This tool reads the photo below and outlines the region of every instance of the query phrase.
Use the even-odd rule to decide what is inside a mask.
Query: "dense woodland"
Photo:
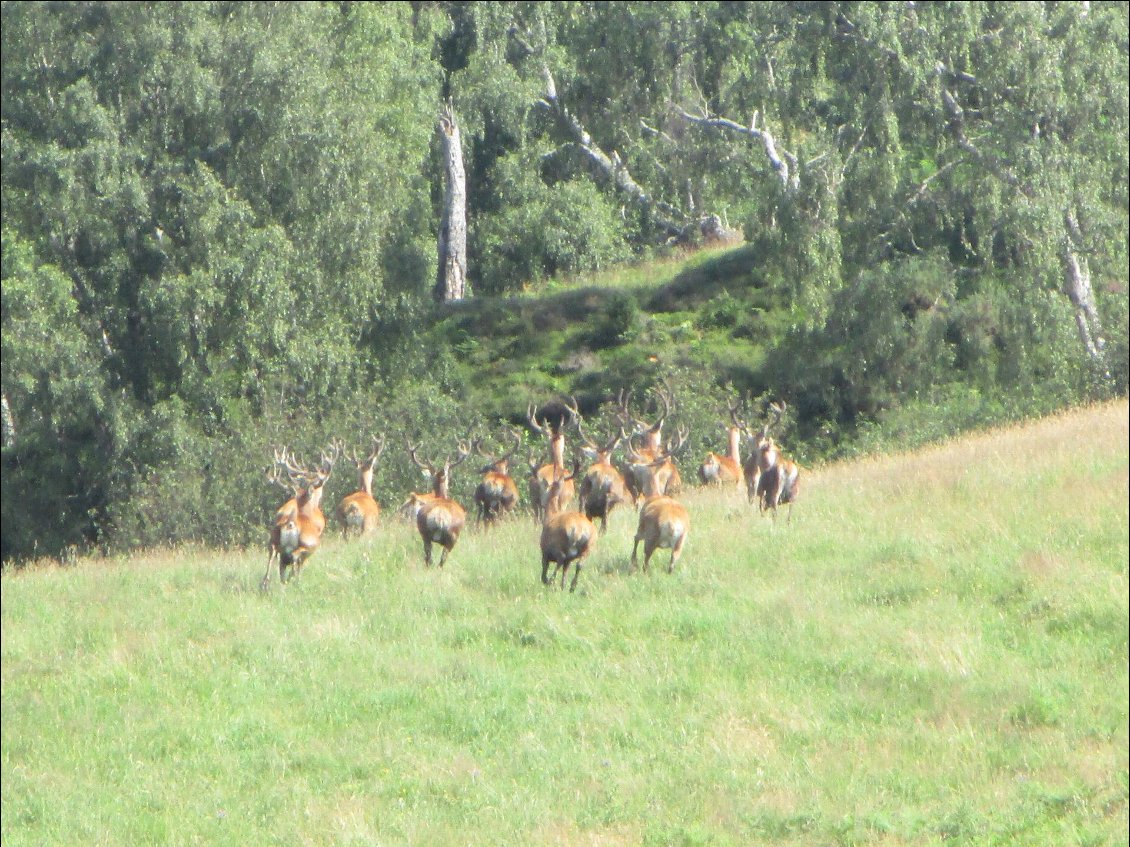
[[[645,390],[665,377],[679,396],[684,420],[705,441],[718,404],[733,392],[787,400],[794,446],[809,462],[846,453],[854,439],[902,409],[981,403],[986,421],[1127,393],[1128,11],[1125,3],[733,3],[2,3],[3,560],[178,541],[261,542],[280,493],[263,478],[275,444],[312,456],[334,436],[363,447],[372,431],[425,443],[437,457],[476,424],[485,432],[525,420],[526,404],[573,392],[595,420],[619,382]],[[501,397],[464,378],[471,347],[497,332],[489,320],[470,320],[471,334],[443,329],[476,305],[517,303],[539,284],[663,257],[719,236],[745,241],[733,260],[774,299],[755,366],[717,374],[642,361],[586,382],[533,366],[522,390]],[[437,297],[437,241],[447,200],[444,120],[458,126],[466,178],[466,302]],[[628,350],[643,302],[624,294],[605,312],[603,345]],[[421,482],[400,447],[389,449],[376,485],[387,505]],[[740,299],[713,302],[716,323],[742,323]]]

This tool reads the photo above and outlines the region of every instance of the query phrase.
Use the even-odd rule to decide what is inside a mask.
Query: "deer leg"
[[[641,538],[638,534],[635,538],[630,563],[631,572],[635,572],[638,566],[637,557],[637,550]]]
[[[549,558],[547,555],[543,554],[542,561],[542,573],[541,578],[544,585],[550,585],[551,579],[548,574]],[[554,574],[555,576],[556,570]]]
[[[442,551],[438,565],[442,569],[449,554],[451,550],[451,547],[445,545],[441,545]]]
[[[430,567],[432,563],[432,553],[431,549],[432,543],[429,538],[425,537],[423,541],[425,561],[426,567]]]
[[[570,561],[567,557],[561,566],[561,590],[564,590],[566,578],[570,563]]]
[[[574,563],[574,573],[570,589],[570,593],[574,593],[578,581],[582,566],[579,560]]]
[[[645,573],[649,572],[650,560],[658,545],[657,544],[645,541],[644,558],[644,565],[643,569]]]
[[[672,555],[668,567],[668,573],[673,573],[675,565],[682,552],[682,548],[686,538],[685,534],[675,543],[672,549]]]
[[[293,558],[291,577],[297,577],[299,574],[305,562],[313,552],[313,548],[300,547]]]
[[[277,548],[272,544],[269,550],[269,557],[266,572],[260,584],[260,591],[266,591],[269,587],[272,569],[276,558],[279,554]]]

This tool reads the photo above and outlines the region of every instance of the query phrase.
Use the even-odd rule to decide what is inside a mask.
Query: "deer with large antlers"
[[[432,563],[432,543],[439,544],[443,549],[438,565],[442,568],[457,540],[466,520],[466,513],[461,505],[449,497],[450,472],[469,457],[473,446],[466,440],[459,443],[456,458],[447,460],[440,466],[420,459],[417,455],[418,445],[407,443],[410,458],[418,466],[430,474],[433,490],[430,495],[412,493],[404,507],[415,512],[416,524],[424,546],[425,565],[430,567]]]
[[[679,492],[681,488],[681,477],[673,459],[685,449],[690,432],[684,427],[680,427],[677,431],[675,438],[670,438],[660,446],[657,458],[650,458],[657,451],[647,450],[637,450],[632,446],[630,438],[627,452],[628,468],[640,486],[637,502],[641,499],[656,495],[671,495]]]
[[[543,408],[541,415],[533,403],[528,406],[527,417],[531,427],[549,441],[551,462],[538,465],[531,463],[530,470],[529,489],[535,520],[540,522],[544,516],[548,501],[550,488],[558,475],[563,476],[565,468],[565,447],[564,428],[570,420],[577,421],[580,417],[576,399],[572,398],[572,405],[566,402],[554,404],[556,408]],[[571,475],[562,484],[560,495],[563,505],[570,504],[576,491]],[[539,417],[545,422],[539,425]]]
[[[270,536],[268,565],[260,586],[261,590],[268,589],[274,562],[278,561],[280,583],[286,583],[291,576],[298,573],[304,563],[319,545],[326,522],[320,507],[325,484],[329,480],[339,449],[331,445],[331,451],[322,453],[320,466],[316,468],[301,468],[286,448],[275,449],[274,462],[268,478],[294,495],[277,510]],[[285,473],[286,483],[282,478]]]
[[[579,489],[579,499],[583,513],[591,520],[600,518],[600,533],[605,534],[609,512],[617,505],[635,502],[620,471],[611,464],[611,454],[626,436],[622,422],[617,433],[602,443],[595,442],[584,430],[582,420],[578,418],[578,433],[583,440],[582,450],[593,462],[587,470]]]
[[[480,446],[480,453],[491,460],[481,470],[482,478],[474,493],[474,501],[477,507],[477,517],[480,523],[492,524],[514,508],[518,500],[518,489],[513,479],[509,474],[509,464],[522,441],[521,433],[513,429],[508,429],[509,434],[515,439],[515,444],[509,451],[500,457],[484,453]]]
[[[787,406],[783,403],[771,403],[769,409],[773,414],[773,421],[764,425],[760,433],[754,438],[755,452],[746,463],[744,470],[748,496],[751,503],[756,499],[761,513],[771,508],[775,519],[779,505],[788,503],[789,509],[787,522],[791,523],[792,504],[799,493],[799,468],[795,463],[781,455],[776,443],[770,435],[771,426],[779,425]]]
[[[618,417],[621,422],[631,433],[628,443],[629,452],[635,457],[630,459],[624,473],[625,482],[634,500],[638,502],[644,495],[647,477],[649,473],[645,466],[663,456],[662,427],[672,412],[674,404],[673,391],[665,381],[653,389],[653,393],[663,407],[663,411],[653,424],[634,416],[629,409],[631,391],[626,392],[622,390],[618,396]],[[638,448],[633,445],[632,438],[641,437],[642,443]],[[681,477],[676,484],[681,483]]]
[[[669,548],[673,551],[667,572],[672,572],[689,534],[690,526],[689,516],[684,506],[668,494],[671,489],[671,474],[678,474],[672,458],[685,447],[689,432],[684,428],[680,428],[675,439],[667,442],[662,449],[662,456],[650,462],[639,462],[639,455],[629,454],[635,467],[645,470],[643,498],[631,559],[632,570],[636,568],[638,547],[640,542],[644,543],[644,572],[649,569],[650,559],[656,549]]]
[[[561,587],[563,591],[568,569],[574,564],[574,575],[569,589],[575,591],[582,565],[581,561],[591,550],[597,534],[596,527],[586,515],[576,511],[564,511],[567,502],[563,496],[563,485],[572,481],[579,469],[579,464],[575,462],[572,471],[567,473],[561,468],[556,468],[549,490],[540,542],[542,561],[542,583],[550,585],[561,571]],[[552,575],[548,572],[550,561],[555,565]]]
[[[369,534],[376,529],[380,514],[380,507],[372,493],[372,481],[376,465],[385,446],[385,439],[373,436],[370,452],[364,458],[351,451],[342,454],[354,464],[358,474],[358,490],[342,498],[337,508],[337,516],[346,535],[353,534],[359,537]]]
[[[689,535],[690,527],[689,515],[685,507],[672,497],[661,495],[653,495],[646,498],[641,509],[631,557],[631,570],[635,570],[637,566],[637,553],[640,542],[644,542],[644,572],[648,571],[653,553],[660,548],[670,548],[672,552],[667,571],[671,574],[682,552],[683,547]]]
[[[705,485],[740,486],[743,480],[743,471],[740,454],[740,446],[743,433],[748,427],[738,416],[740,405],[730,400],[728,404],[729,409],[730,425],[722,424],[722,428],[727,432],[728,451],[725,455],[709,452],[698,470],[699,479]]]

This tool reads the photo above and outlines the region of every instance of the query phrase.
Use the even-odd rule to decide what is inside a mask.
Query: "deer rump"
[[[490,519],[498,516],[513,509],[517,502],[518,497],[516,488],[510,477],[495,473],[489,473],[478,486],[474,494],[474,498],[479,510],[479,517],[483,519]]]
[[[417,529],[424,538],[448,548],[453,546],[465,520],[462,509],[455,501],[440,499],[422,505],[417,514]]]
[[[790,463],[786,464],[779,460],[769,469],[762,471],[757,481],[756,495],[763,507],[767,508],[773,505],[774,496],[779,490],[779,496],[776,501],[780,506],[791,503],[795,499],[799,470],[795,464]]]

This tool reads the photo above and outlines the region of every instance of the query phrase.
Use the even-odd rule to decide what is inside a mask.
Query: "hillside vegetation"
[[[755,415],[771,400],[789,404],[782,430],[792,450],[809,463],[920,444],[964,430],[1126,396],[1130,361],[1128,306],[1130,8],[1119,2],[764,3],[514,2],[203,2],[1,2],[0,267],[0,562],[9,567],[46,555],[67,558],[191,542],[223,546],[250,542],[278,493],[262,483],[273,449],[285,444],[307,460],[336,438],[367,445],[372,430],[410,437],[441,454],[471,427],[523,422],[527,406],[576,393],[588,417],[623,388],[635,387],[639,403],[664,378],[674,386],[693,455],[711,443],[720,403],[749,391]],[[383,498],[402,497],[415,478],[401,449],[376,476]]]
[[[1123,399],[906,453],[808,468],[791,523],[760,516],[736,492],[689,490],[692,536],[676,572],[628,573],[634,515],[618,511],[585,567],[575,595],[540,586],[535,526],[521,516],[490,532],[469,529],[444,570],[424,568],[415,531],[388,516],[372,542],[327,541],[296,580],[263,596],[257,589],[267,555],[258,545],[236,553],[189,546],[61,566],[45,562],[2,576],[2,837],[5,847],[84,844],[376,845],[1125,844],[1127,840],[1128,405]]]

